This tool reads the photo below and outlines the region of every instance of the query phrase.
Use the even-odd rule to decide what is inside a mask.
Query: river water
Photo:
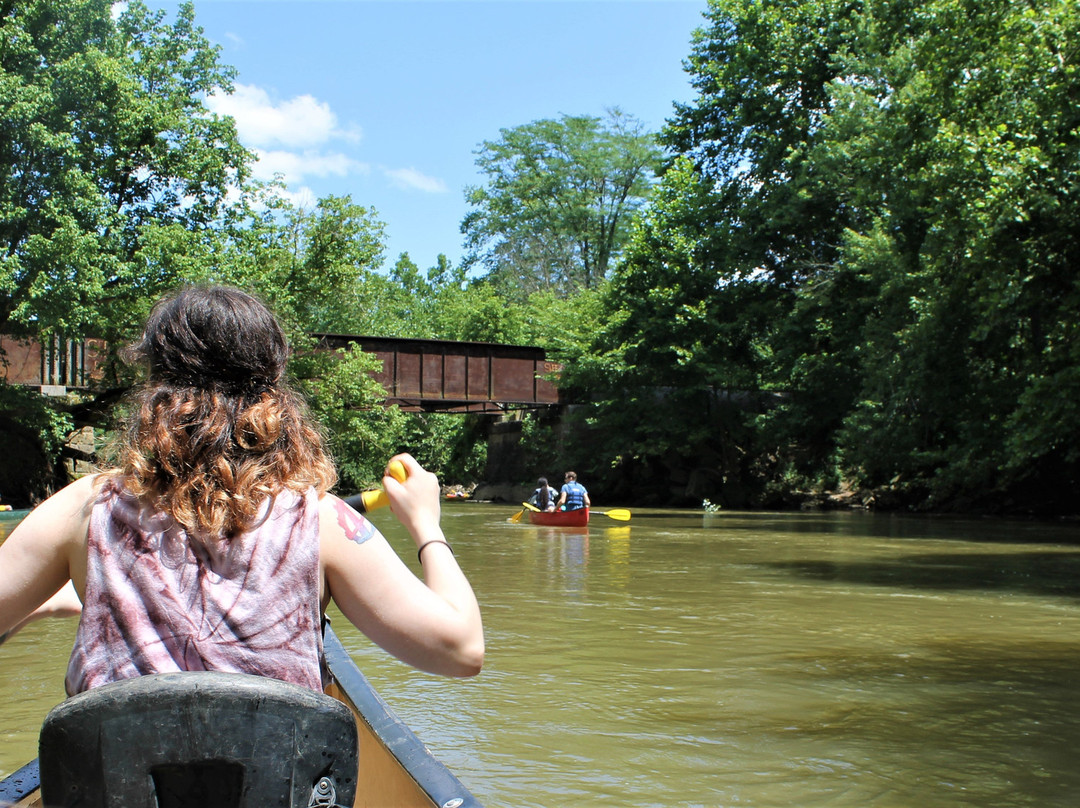
[[[449,680],[416,672],[382,653],[336,615],[334,626],[360,666],[399,715],[487,806],[712,806],[799,807],[1076,806],[1080,799],[1080,525],[904,517],[855,513],[767,513],[637,510],[628,524],[595,515],[589,529],[543,528],[508,522],[517,509],[481,503],[449,503],[443,523],[482,603],[488,650],[485,670],[473,680]],[[40,719],[59,699],[73,625],[48,620],[25,629],[0,648],[0,772],[8,773],[33,756]],[[372,516],[415,569],[415,554],[387,511]]]

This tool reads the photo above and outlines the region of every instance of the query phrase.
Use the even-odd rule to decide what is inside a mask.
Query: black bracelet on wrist
[[[447,541],[440,539],[433,539],[425,542],[418,547],[417,552],[418,561],[422,562],[421,554],[424,548],[432,544],[443,544],[449,548],[453,556],[453,549]]]

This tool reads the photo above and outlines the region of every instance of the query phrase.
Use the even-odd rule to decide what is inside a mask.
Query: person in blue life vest
[[[591,503],[587,491],[583,485],[577,482],[577,474],[572,471],[567,471],[565,475],[565,482],[561,489],[557,506],[559,510],[570,511],[590,507]]]
[[[538,488],[533,493],[529,500],[529,503],[543,511],[547,512],[556,510],[556,503],[557,495],[555,489],[549,486],[547,479],[541,476],[538,481]]]

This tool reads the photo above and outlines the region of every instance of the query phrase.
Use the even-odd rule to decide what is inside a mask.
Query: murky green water
[[[488,806],[852,806],[1074,806],[1080,800],[1080,527],[848,514],[767,514],[636,511],[630,524],[595,516],[588,531],[508,524],[514,508],[456,502],[446,508],[444,522],[482,603],[488,644],[486,669],[476,680],[447,680],[413,671],[367,643],[338,616],[334,626],[382,696]],[[9,772],[33,755],[39,720],[62,695],[62,682],[73,626],[36,624],[0,648],[0,771]],[[416,561],[388,513],[374,515],[411,565]]]

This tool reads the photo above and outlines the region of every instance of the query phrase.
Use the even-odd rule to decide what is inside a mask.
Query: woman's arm
[[[0,547],[0,634],[22,626],[41,607],[55,595],[59,597],[63,587],[74,579],[76,591],[85,585],[86,538],[92,506],[98,490],[98,476],[89,476],[72,483],[48,499],[27,515]]]
[[[16,633],[30,623],[44,618],[67,617],[73,617],[81,615],[82,602],[70,579],[61,589],[25,618],[9,630],[0,635],[0,644],[8,640]]]
[[[408,530],[419,552],[424,574],[422,582],[409,570],[386,540],[369,522],[331,494],[322,498],[320,506],[320,560],[329,593],[344,615],[371,639],[393,655],[422,670],[452,676],[473,676],[481,670],[484,653],[482,621],[477,600],[446,541],[440,526],[440,493],[437,477],[423,469],[410,455],[397,455],[408,473],[404,483],[387,476],[382,479],[394,513]]]

